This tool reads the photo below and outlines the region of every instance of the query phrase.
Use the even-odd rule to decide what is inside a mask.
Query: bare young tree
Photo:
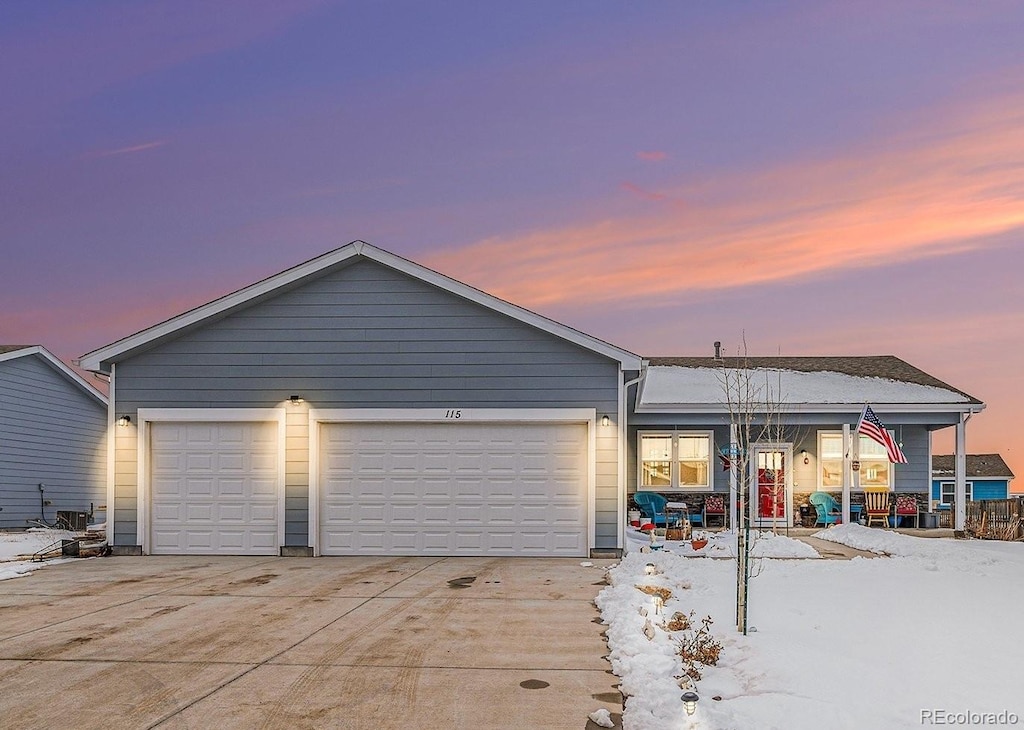
[[[770,368],[753,368],[750,362],[744,333],[740,350],[735,357],[722,358],[717,372],[729,418],[730,436],[728,455],[730,462],[731,497],[738,501],[736,528],[737,532],[737,578],[736,621],[738,631],[746,635],[748,627],[749,581],[760,572],[761,563],[751,559],[751,551],[758,532],[751,533],[751,515],[758,507],[748,502],[758,486],[758,474],[767,476],[766,495],[770,502],[770,517],[773,530],[778,531],[779,505],[785,522],[786,479],[782,462],[767,463],[768,455],[773,454],[770,448],[761,453],[766,459],[763,469],[757,461],[760,453],[755,450],[758,444],[780,447],[787,437],[783,420],[783,404],[781,372]]]

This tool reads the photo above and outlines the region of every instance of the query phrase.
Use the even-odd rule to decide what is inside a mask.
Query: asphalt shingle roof
[[[966,474],[968,478],[974,477],[1013,478],[1014,474],[999,454],[967,454],[966,459]],[[933,476],[954,476],[954,455],[932,455],[932,470]]]

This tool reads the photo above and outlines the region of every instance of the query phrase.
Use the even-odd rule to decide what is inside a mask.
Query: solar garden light
[[[654,563],[647,563],[645,567],[644,571],[647,576],[653,576],[656,572],[656,567]]]
[[[699,696],[694,691],[687,691],[680,697],[683,703],[687,714],[692,716],[695,712]]]

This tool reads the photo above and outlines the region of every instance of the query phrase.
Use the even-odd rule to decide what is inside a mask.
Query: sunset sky
[[[1013,487],[1024,491],[1024,442],[1016,419],[1024,407],[1024,234],[1024,2],[901,2],[443,2],[69,2],[0,3],[0,239],[4,255],[0,344],[42,344],[69,361],[125,335],[355,239],[365,240],[643,355],[710,355],[715,339],[734,354],[744,333],[754,355],[895,354],[989,404],[968,426],[969,452],[1001,452],[1019,476]],[[936,438],[936,451],[951,450],[951,431]]]

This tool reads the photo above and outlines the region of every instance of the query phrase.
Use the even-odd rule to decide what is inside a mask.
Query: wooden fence
[[[1024,498],[972,501],[967,503],[966,516],[966,531],[970,536],[989,539],[1014,540],[1024,539]]]

